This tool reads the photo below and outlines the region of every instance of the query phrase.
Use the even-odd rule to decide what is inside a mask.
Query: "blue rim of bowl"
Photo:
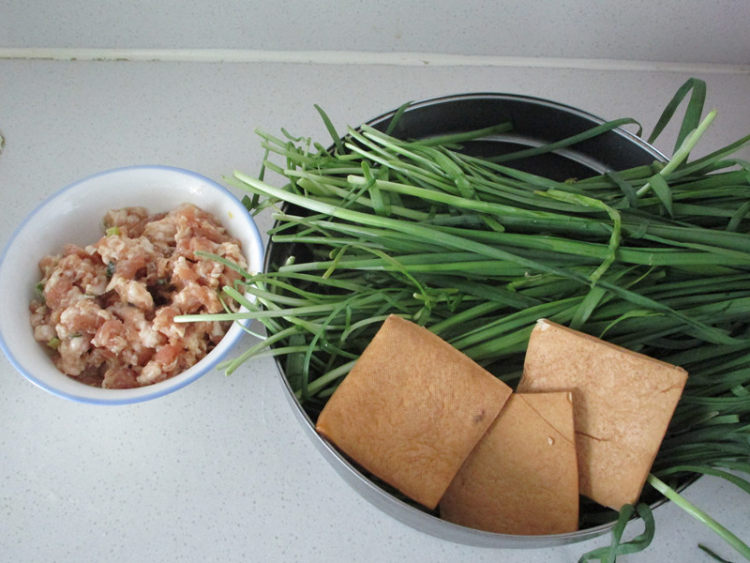
[[[130,397],[108,399],[87,397],[61,391],[43,382],[27,371],[16,358],[5,341],[2,332],[0,332],[0,348],[12,366],[29,381],[38,387],[56,396],[81,403],[104,405],[121,405],[138,403],[162,397],[186,386],[212,370],[237,343],[243,335],[243,330],[238,330],[228,343],[223,354],[218,355],[192,376],[179,383],[159,388],[160,382],[146,387],[157,389],[152,393]],[[215,181],[191,170],[165,165],[146,165],[125,166],[101,171],[72,182],[46,198],[34,208],[14,230],[0,255],[0,268],[2,268],[6,255],[20,233],[31,219],[44,207],[70,190],[83,183],[99,177],[131,170],[163,170],[195,178],[210,185],[242,207],[242,202],[228,189]],[[248,215],[248,223],[257,242],[256,248],[247,250],[248,255],[252,255],[250,251],[258,251],[259,263],[263,264],[265,260],[265,251],[260,233],[255,222]],[[237,321],[244,329],[249,323],[249,319]],[[107,392],[118,393],[117,389],[112,389]]]

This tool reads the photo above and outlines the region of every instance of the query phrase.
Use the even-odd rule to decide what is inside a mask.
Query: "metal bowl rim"
[[[602,535],[614,527],[615,521],[605,523],[568,533],[540,535],[518,535],[489,532],[459,525],[439,518],[406,503],[388,493],[367,477],[329,441],[317,433],[313,422],[296,397],[285,375],[281,359],[277,355],[274,359],[290,405],[316,447],[342,478],[366,500],[398,520],[418,530],[443,539],[474,546],[502,548],[533,548],[548,547],[580,542]],[[448,102],[478,99],[520,101],[555,109],[587,119],[596,124],[604,124],[605,120],[591,113],[569,105],[538,97],[508,93],[476,92],[434,97],[410,103],[407,111]],[[668,161],[667,157],[657,149],[636,135],[624,129],[618,127],[611,130],[650,154],[657,160]],[[364,125],[373,126],[382,123],[396,114],[397,108],[367,120]],[[265,257],[264,272],[269,270],[273,244],[269,240]],[[649,505],[653,510],[666,503],[667,498],[662,498]],[[681,490],[693,483],[697,476],[681,486]]]

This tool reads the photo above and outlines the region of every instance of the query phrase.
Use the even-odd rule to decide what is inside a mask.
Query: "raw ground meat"
[[[191,204],[183,204],[173,211],[151,215],[141,206],[108,211],[104,218],[105,235],[97,242],[84,248],[69,243],[59,255],[44,257],[39,263],[42,279],[38,287],[43,298],[31,301],[30,312],[35,339],[47,346],[57,367],[64,373],[86,384],[108,388],[132,388],[163,381],[194,365],[216,345],[229,327],[228,322],[204,322],[174,323],[174,316],[184,314],[216,313],[224,311],[220,296],[221,287],[234,284],[240,275],[220,262],[198,256],[196,250],[219,255],[244,268],[246,264],[238,241],[230,236],[213,216]]]

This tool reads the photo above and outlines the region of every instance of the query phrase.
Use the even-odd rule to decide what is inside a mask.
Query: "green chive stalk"
[[[653,490],[646,491],[637,507],[621,512],[612,546],[586,557],[613,560],[618,555],[646,548],[654,532],[648,504],[665,496],[701,519],[745,557],[747,545],[675,495],[694,475],[711,474],[737,483],[736,472],[750,473],[750,165],[731,156],[750,142],[750,135],[699,159],[690,158],[717,113],[701,118],[705,84],[693,79],[679,89],[654,130],[658,136],[683,99],[691,94],[673,158],[665,162],[561,181],[513,168],[518,159],[567,147],[634,120],[616,120],[569,139],[499,158],[471,156],[472,141],[508,129],[509,125],[428,140],[403,140],[366,125],[339,137],[327,116],[318,108],[335,143],[330,147],[285,133],[283,139],[259,131],[266,157],[259,177],[235,171],[230,183],[247,193],[245,201],[250,213],[272,212],[276,222],[270,232],[271,254],[268,271],[253,275],[244,272],[235,287],[224,288],[227,296],[243,305],[245,312],[213,315],[212,319],[252,318],[264,326],[268,336],[222,366],[230,374],[244,362],[271,350],[306,412],[314,419],[388,314],[398,314],[428,328],[513,386],[520,376],[528,334],[537,319],[544,317],[683,367],[691,374],[649,478]],[[618,516],[589,502],[582,511],[582,528]],[[635,541],[620,543],[623,528],[636,513],[648,528]],[[276,173],[280,187],[265,178]]]

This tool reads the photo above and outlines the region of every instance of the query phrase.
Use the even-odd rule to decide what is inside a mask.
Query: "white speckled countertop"
[[[292,45],[296,55],[258,55],[259,45],[243,44],[237,31],[229,27],[226,36],[196,34],[192,47],[233,49],[235,62],[211,61],[211,52],[170,51],[173,61],[93,60],[54,48],[185,48],[189,28],[170,27],[162,44],[146,33],[94,11],[92,29],[80,23],[87,2],[72,2],[70,9],[78,13],[79,35],[54,26],[51,3],[39,26],[59,34],[47,43],[39,29],[31,33],[33,9],[26,2],[0,2],[0,132],[6,143],[0,158],[0,245],[4,246],[17,225],[43,198],[73,181],[100,170],[137,163],[159,163],[188,168],[218,180],[236,169],[256,173],[262,156],[253,128],[328,138],[312,104],[324,106],[337,126],[354,125],[407,101],[460,92],[491,91],[535,95],[574,105],[606,118],[635,116],[649,131],[665,103],[688,76],[697,75],[708,82],[708,106],[719,108],[719,116],[701,146],[701,154],[750,133],[750,44],[734,37],[701,58],[665,44],[663,56],[648,62],[637,49],[629,57],[621,56],[629,41],[620,34],[596,37],[609,61],[580,61],[593,54],[557,36],[537,50],[483,42],[484,49],[454,51],[468,57],[462,63],[437,55],[424,56],[427,65],[389,59],[334,59],[320,52],[298,53],[299,49],[335,49],[330,39]],[[343,482],[300,429],[271,358],[254,361],[229,378],[215,371],[176,393],[148,403],[111,408],[77,404],[47,394],[26,381],[0,356],[0,560],[13,562],[144,561],[575,561],[583,552],[609,542],[608,536],[569,546],[534,550],[500,550],[459,545],[417,531],[379,511]],[[696,545],[702,542],[730,560],[737,556],[719,538],[672,504],[656,509],[657,534],[649,550],[623,559],[629,561],[711,561]],[[702,478],[685,495],[749,542],[750,510],[746,497],[718,479]],[[388,44],[376,30],[388,25],[368,9],[364,51],[410,51],[437,51],[423,26],[422,42],[410,38],[408,25]],[[731,32],[750,12],[737,8],[722,25]],[[475,23],[494,3],[471,2]],[[556,56],[550,45],[558,40],[564,60],[522,58]],[[151,20],[152,28],[173,15],[164,8]],[[94,32],[108,19],[112,41]],[[54,61],[39,58],[38,47],[52,49]],[[672,132],[656,145],[669,153]],[[182,9],[197,11],[200,2],[186,2]],[[100,59],[129,58],[102,51]],[[239,4],[228,1],[217,5],[239,10]],[[741,3],[723,2],[729,12]],[[280,42],[266,48],[289,49]],[[636,524],[625,535],[641,532]]]

